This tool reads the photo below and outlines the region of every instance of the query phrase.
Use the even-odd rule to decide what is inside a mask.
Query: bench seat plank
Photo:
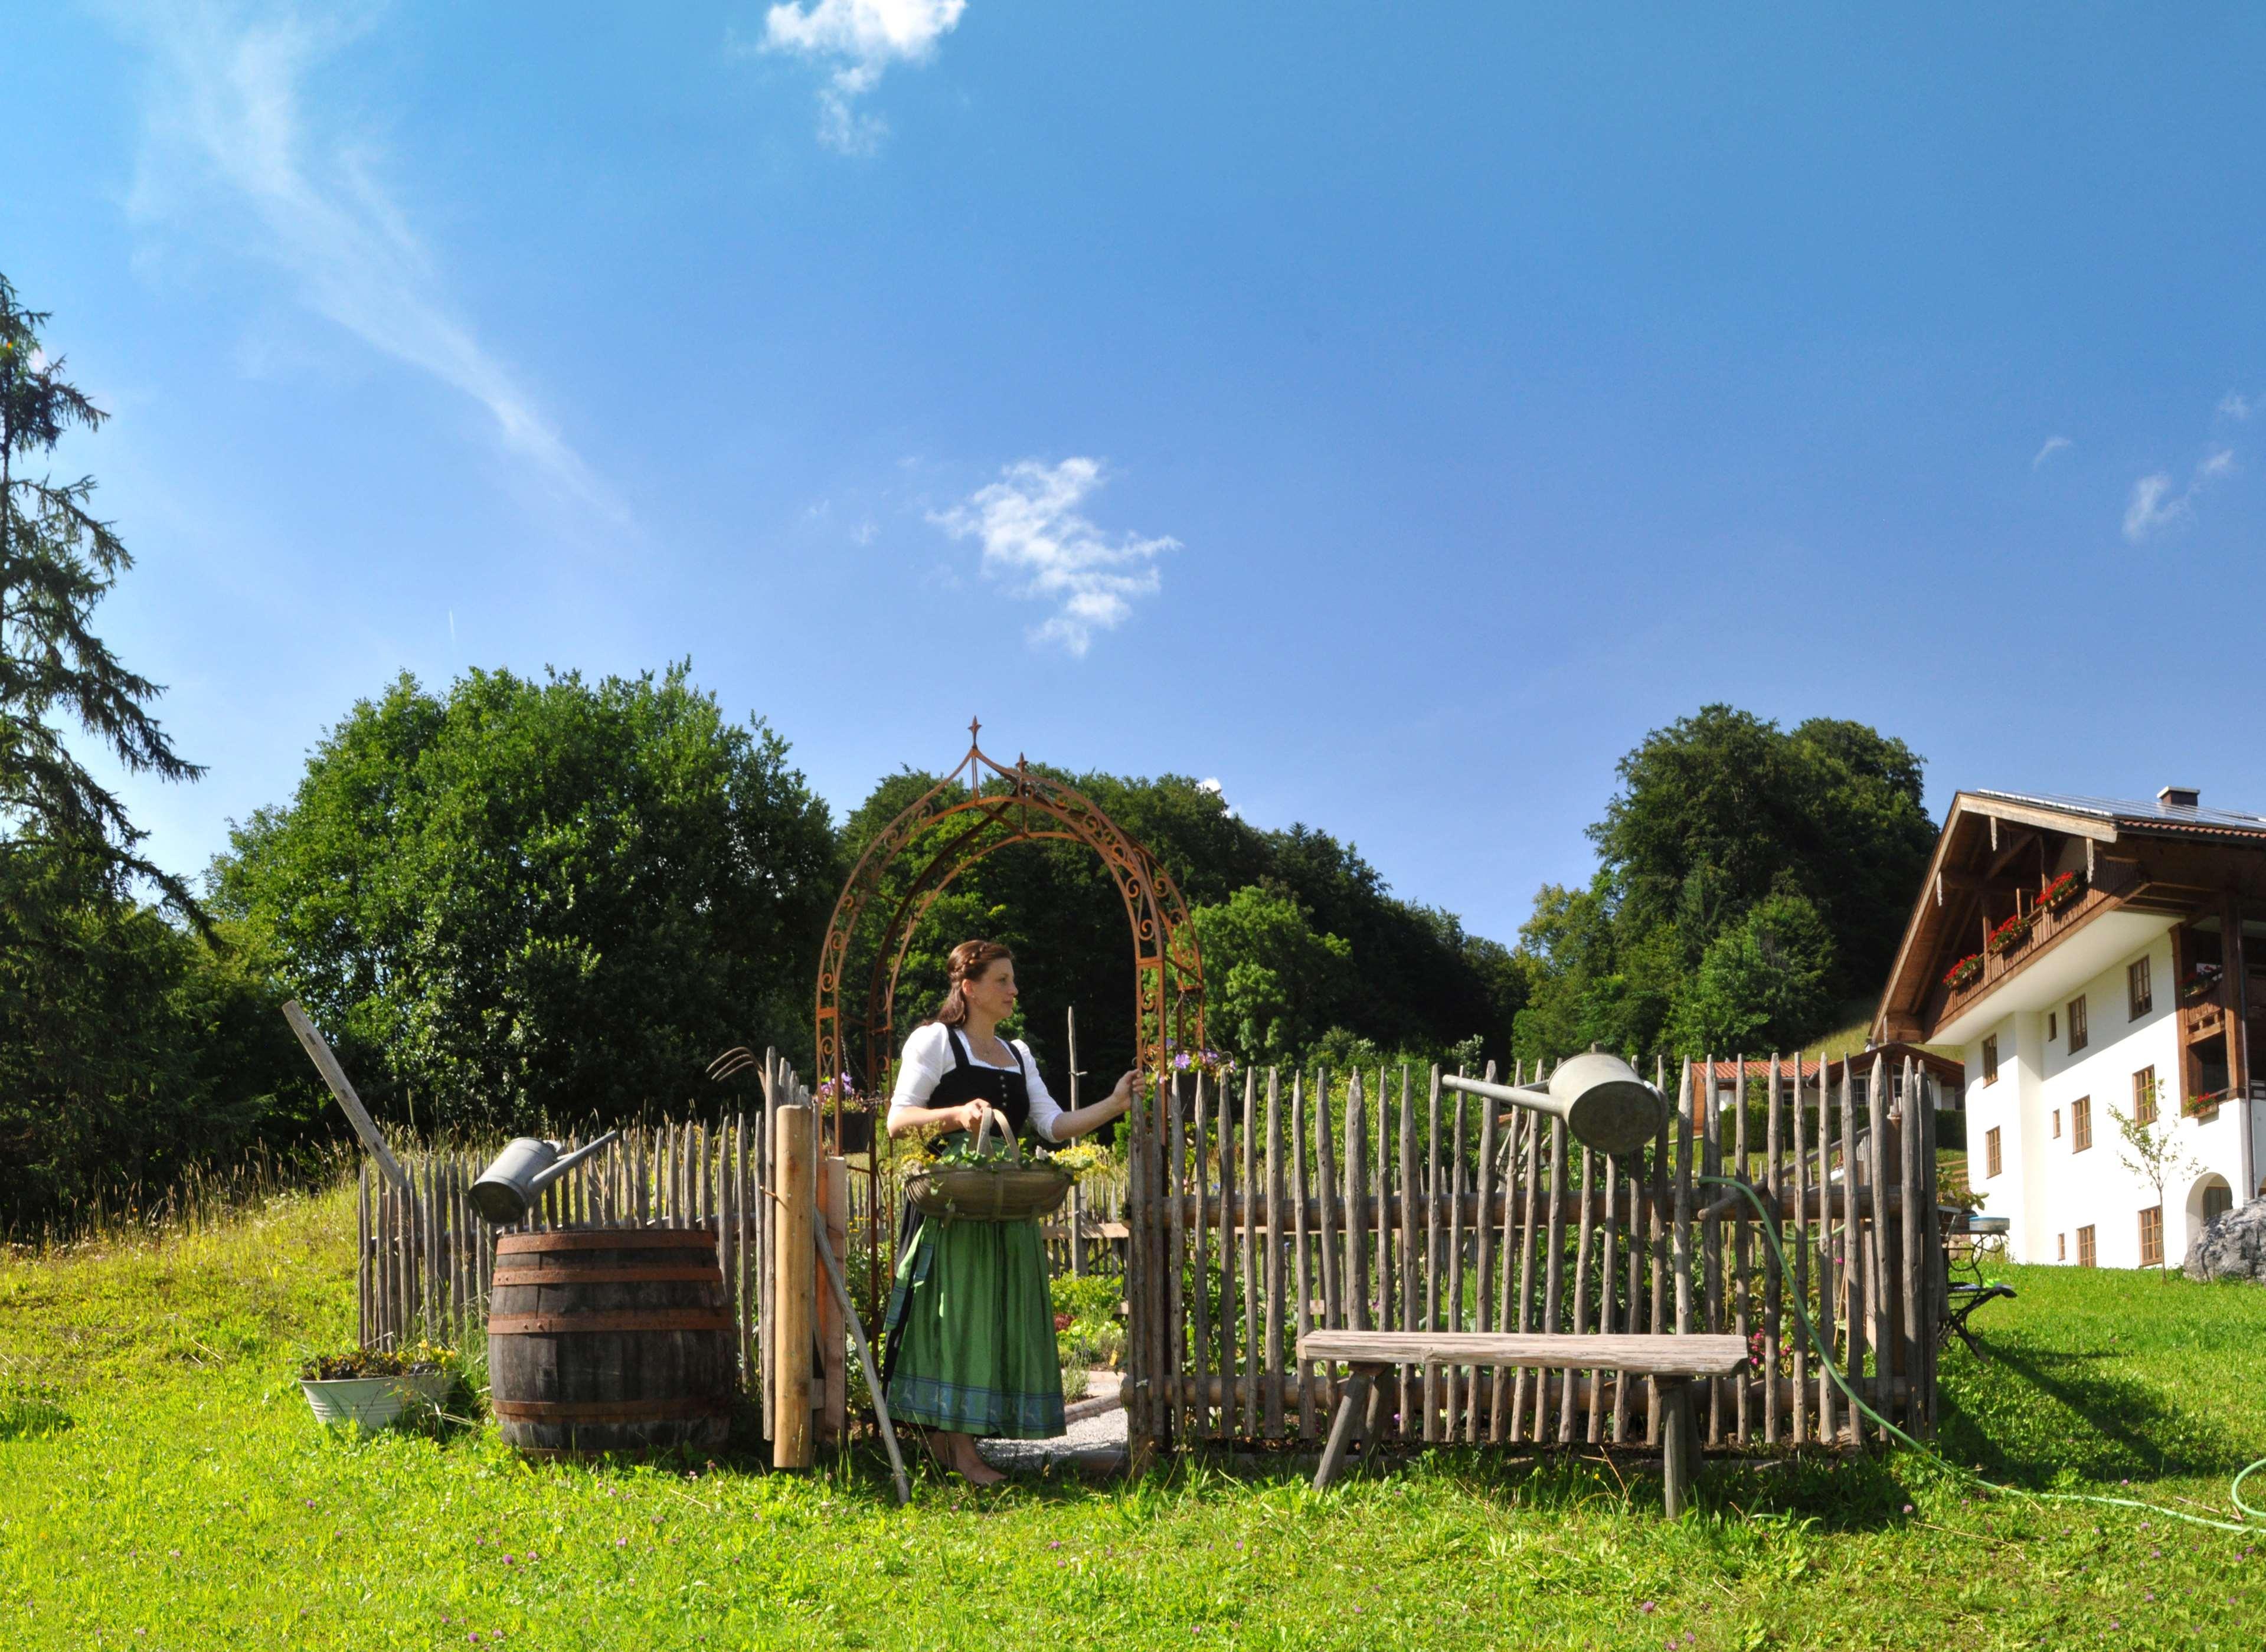
[[[1735,1334],[1498,1334],[1325,1330],[1312,1332],[1297,1340],[1297,1357],[1302,1361],[1330,1361],[1368,1365],[1466,1365],[1615,1371],[1634,1376],[1692,1378],[1734,1375],[1744,1368],[1749,1357],[1745,1340]]]

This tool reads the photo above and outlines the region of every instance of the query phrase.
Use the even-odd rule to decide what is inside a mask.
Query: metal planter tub
[[[376,1432],[392,1424],[413,1403],[421,1400],[437,1407],[446,1400],[457,1379],[452,1372],[436,1371],[402,1375],[319,1380],[302,1378],[300,1385],[318,1422],[325,1425],[352,1423],[365,1434]]]

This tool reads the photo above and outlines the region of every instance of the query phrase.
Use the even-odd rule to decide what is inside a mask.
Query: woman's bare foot
[[[983,1488],[998,1485],[1007,1477],[983,1461],[973,1438],[965,1433],[939,1430],[931,1436],[931,1448],[942,1466],[949,1472],[957,1473],[971,1485]]]

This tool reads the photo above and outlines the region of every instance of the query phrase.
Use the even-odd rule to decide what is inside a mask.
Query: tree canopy
[[[427,1125],[516,1124],[696,1104],[702,1066],[729,1043],[808,1049],[809,969],[837,879],[829,815],[765,724],[731,725],[681,664],[663,674],[588,683],[573,672],[540,681],[476,669],[436,697],[405,674],[379,699],[360,702],[318,746],[290,803],[255,813],[211,870],[211,900],[252,939],[333,1038],[352,1049],[358,1080],[375,1108]]]
[[[1182,775],[1143,778],[1046,770],[1098,803],[1169,870],[1189,905],[1205,964],[1208,1038],[1216,1048],[1246,1060],[1281,1061],[1310,1055],[1334,1028],[1375,1049],[1436,1051],[1479,1035],[1503,1056],[1524,981],[1507,947],[1467,934],[1454,915],[1399,900],[1354,847],[1308,825],[1263,830],[1238,817],[1217,790]],[[1045,843],[1016,845],[976,862],[936,902],[910,947],[896,998],[899,1037],[941,997],[945,954],[959,940],[979,934],[1012,947],[1024,1000],[1020,1028],[1051,1074],[1068,1067],[1064,1011],[1078,1011],[1080,1065],[1107,1080],[1133,1060],[1132,954],[1122,902],[1100,861],[1081,844]],[[880,830],[934,783],[934,777],[909,771],[886,778],[844,824],[844,858],[852,862]],[[924,859],[917,844],[884,885],[882,908],[909,882]]]
[[[184,883],[135,852],[143,837],[115,795],[95,778],[70,747],[62,724],[74,722],[128,772],[191,780],[202,771],[179,757],[146,707],[163,691],[122,664],[91,628],[92,611],[133,561],[114,528],[92,513],[93,479],[59,480],[30,466],[51,453],[70,428],[99,429],[107,414],[62,376],[64,359],[46,355],[39,333],[49,313],[24,309],[5,276],[0,274],[0,854],[57,847],[100,870],[113,895],[135,878],[148,879],[185,911],[197,915]]]
[[[1553,1056],[1596,1043],[1634,1054],[1800,1047],[1878,987],[1935,838],[1922,805],[1922,761],[1902,742],[1855,721],[1814,718],[1790,729],[1723,705],[1712,705],[1651,735],[1618,764],[1619,788],[1591,832],[1600,866],[1587,888],[1544,888],[1520,940],[1533,986],[1517,1037],[1522,1056]]]

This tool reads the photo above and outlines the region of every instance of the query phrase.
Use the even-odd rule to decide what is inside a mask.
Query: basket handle
[[[980,1159],[984,1156],[997,1113],[987,1106],[980,1122],[976,1143],[976,1154]],[[1020,1148],[1011,1132],[1003,1137],[1012,1163],[1019,1166],[1021,1162]]]

